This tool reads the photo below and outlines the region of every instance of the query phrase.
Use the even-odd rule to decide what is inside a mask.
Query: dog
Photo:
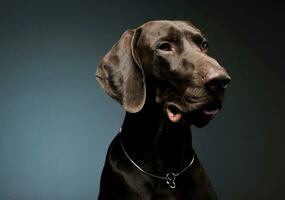
[[[188,21],[175,21],[161,20],[159,21],[150,21],[137,28],[125,31],[120,39],[103,58],[97,67],[96,76],[99,83],[106,93],[120,103],[126,112],[122,128],[111,143],[108,150],[106,160],[101,177],[99,196],[98,200],[166,200],[170,199],[181,200],[212,200],[218,198],[206,173],[192,147],[191,126],[204,127],[221,111],[225,90],[231,79],[226,70],[213,58],[208,55],[209,44],[198,28]]]

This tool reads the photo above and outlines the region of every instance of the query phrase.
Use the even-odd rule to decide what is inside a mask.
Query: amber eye
[[[209,48],[209,43],[205,40],[204,40],[201,45],[201,47],[203,51],[207,51]]]
[[[159,50],[166,51],[172,51],[172,49],[171,45],[167,42],[161,42],[163,43],[159,43],[157,47]]]

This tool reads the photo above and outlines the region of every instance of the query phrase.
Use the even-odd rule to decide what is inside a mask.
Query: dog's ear
[[[146,89],[143,70],[138,63],[138,59],[134,58],[134,54],[133,51],[140,36],[141,30],[140,28],[133,30],[129,30],[124,33],[120,39],[103,58],[97,68],[96,77],[105,92],[120,103],[126,111],[133,113],[140,111],[144,105],[146,96]]]

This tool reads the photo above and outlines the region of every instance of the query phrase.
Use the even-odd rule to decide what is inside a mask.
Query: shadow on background
[[[107,147],[119,129],[125,114],[120,106],[101,90],[93,75],[100,59],[119,38],[126,29],[136,27],[149,20],[158,19],[189,19],[206,34],[209,40],[211,48],[210,52],[230,73],[233,81],[228,91],[222,113],[204,129],[193,128],[194,146],[211,179],[220,199],[243,200],[280,198],[284,196],[284,143],[285,139],[284,130],[281,126],[284,121],[284,52],[284,23],[283,18],[284,4],[276,3],[260,3],[253,5],[238,3],[199,3],[183,0],[173,1],[167,0],[149,1],[111,1],[75,1],[69,2],[1,1],[0,6],[0,147],[0,199],[7,200],[46,200],[97,199],[99,180],[105,157]]]

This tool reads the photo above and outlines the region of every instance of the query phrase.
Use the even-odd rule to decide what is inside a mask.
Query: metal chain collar
[[[175,184],[176,177],[177,177],[187,170],[193,164],[194,160],[194,151],[193,154],[192,159],[188,166],[187,165],[184,169],[177,173],[168,173],[164,176],[160,176],[152,174],[144,170],[137,164],[133,161],[126,151],[126,150],[123,144],[121,137],[122,127],[119,132],[120,142],[122,148],[124,153],[129,160],[138,170],[147,175],[154,178],[165,180],[168,186],[172,189],[176,188],[176,182]]]

